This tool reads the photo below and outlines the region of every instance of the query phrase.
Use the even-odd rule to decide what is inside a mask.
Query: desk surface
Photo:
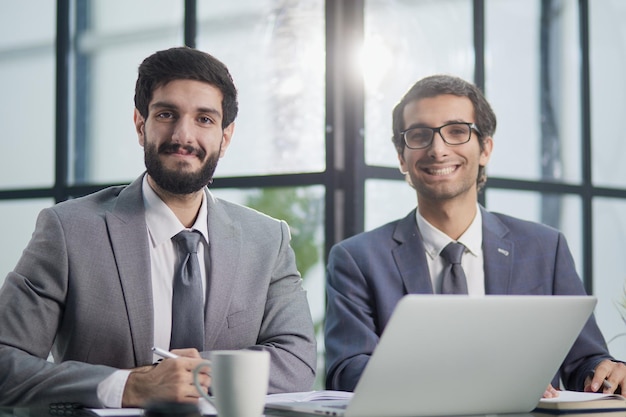
[[[18,407],[14,408],[4,407],[0,407],[0,417],[97,417],[97,414],[93,413],[89,410],[85,409],[71,409],[65,410],[53,409],[41,406],[43,407]],[[115,417],[121,417],[125,416],[130,417],[137,417],[138,415],[136,410],[128,409],[129,413],[124,414],[124,409],[115,410]]]
[[[87,410],[82,410],[78,409],[70,410],[64,413],[57,410],[52,411],[48,408],[41,407],[27,408],[14,408],[0,407],[0,417],[93,417],[96,415]],[[504,414],[498,415],[492,414],[485,416],[470,416],[473,417],[550,417],[559,416],[559,414],[533,413],[526,413],[524,414]],[[561,416],[568,417],[574,416],[577,417],[598,417],[605,414],[608,417],[622,417],[623,414],[618,414],[608,411],[605,413],[597,413],[589,414],[585,413],[567,414],[560,414]],[[277,413],[271,415],[275,417],[286,417],[287,414]],[[120,417],[124,416],[124,412],[122,408],[115,415]],[[132,417],[137,417],[133,412]]]

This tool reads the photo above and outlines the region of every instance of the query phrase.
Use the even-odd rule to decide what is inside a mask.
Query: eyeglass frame
[[[438,133],[446,145],[453,146],[461,145],[467,143],[471,140],[472,132],[472,128],[480,137],[481,133],[475,123],[469,122],[451,122],[435,128],[424,126],[417,126],[411,127],[400,132],[406,147],[414,150],[423,149],[427,148],[432,145],[436,133]],[[451,125],[455,125],[458,124],[462,124],[468,126],[470,129],[468,137],[466,141],[458,143],[452,143],[448,142],[442,134],[441,129]],[[432,131],[432,135],[430,140],[427,145],[420,147],[410,147],[407,141],[406,133],[415,129],[428,129]]]

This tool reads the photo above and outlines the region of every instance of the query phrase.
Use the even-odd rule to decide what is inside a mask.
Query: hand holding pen
[[[178,358],[179,356],[169,351],[156,347],[152,347],[152,349],[153,353],[161,357],[162,358]]]
[[[170,351],[157,347],[152,347],[152,350],[155,355],[159,356],[164,359],[170,358],[173,359],[179,358],[180,356]],[[203,362],[211,362],[207,360],[206,360]]]
[[[588,375],[585,381],[585,391],[589,390],[593,392],[613,392],[611,391],[606,391],[612,389],[612,384],[605,378],[601,380],[601,382],[598,381],[594,382],[595,372],[591,371]]]
[[[156,355],[166,359],[154,366],[143,366],[130,371],[122,397],[122,407],[135,407],[143,405],[149,400],[158,400],[178,402],[196,402],[200,396],[194,384],[192,370],[205,361],[196,349],[178,349],[172,352],[162,349],[155,348],[151,351]],[[199,383],[207,393],[211,382],[210,376],[205,373],[199,378]]]

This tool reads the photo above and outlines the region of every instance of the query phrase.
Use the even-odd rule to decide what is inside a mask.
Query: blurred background
[[[256,208],[290,223],[299,269],[303,276],[316,326],[320,331],[324,316],[325,257],[331,245],[339,240],[406,215],[416,204],[415,194],[400,175],[391,136],[391,109],[417,79],[435,73],[453,74],[477,83],[485,92],[498,117],[493,156],[487,169],[489,180],[479,200],[489,209],[550,225],[564,231],[587,291],[600,299],[595,315],[614,355],[626,360],[624,285],[626,269],[626,135],[622,119],[626,114],[626,2],[616,0],[228,0],[0,0],[0,146],[0,284],[13,268],[34,229],[37,213],[44,207],[112,185],[129,183],[144,171],[143,158],[132,123],[134,85],[139,62],[157,50],[183,45],[195,46],[221,59],[230,69],[239,91],[240,110],[232,144],[219,164],[212,191],[218,196]],[[325,346],[319,331],[320,370]]]

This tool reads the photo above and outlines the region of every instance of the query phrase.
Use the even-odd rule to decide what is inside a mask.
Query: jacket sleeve
[[[615,360],[609,353],[603,336],[593,314],[588,320],[562,364],[560,371],[562,381],[566,389],[583,391],[586,375],[592,372],[600,362],[606,359]],[[573,259],[564,236],[559,232],[557,242],[554,285],[553,294],[558,295],[586,295],[583,285],[575,270]]]
[[[39,215],[35,231],[14,270],[8,274],[0,291],[0,367],[0,404],[7,406],[34,405],[47,405],[53,402],[79,403],[87,406],[100,407],[96,391],[98,383],[114,372],[114,368],[71,361],[57,364],[47,360],[51,350],[64,310],[64,302],[67,290],[68,263],[62,225],[52,209],[44,209]]]
[[[280,221],[281,241],[273,268],[265,304],[264,316],[261,325],[256,345],[251,348],[267,350],[270,354],[271,358],[269,393],[297,391],[307,391],[312,388],[315,377],[317,358],[317,351],[312,318],[305,291],[302,287],[302,280],[296,266],[294,253],[290,245],[290,234],[286,222]]]
[[[353,391],[379,340],[379,334],[377,330],[382,324],[376,322],[374,307],[373,292],[369,290],[364,276],[353,256],[341,243],[333,247],[329,255],[327,270],[327,309],[325,327],[326,367],[327,371],[326,380],[326,389]]]

